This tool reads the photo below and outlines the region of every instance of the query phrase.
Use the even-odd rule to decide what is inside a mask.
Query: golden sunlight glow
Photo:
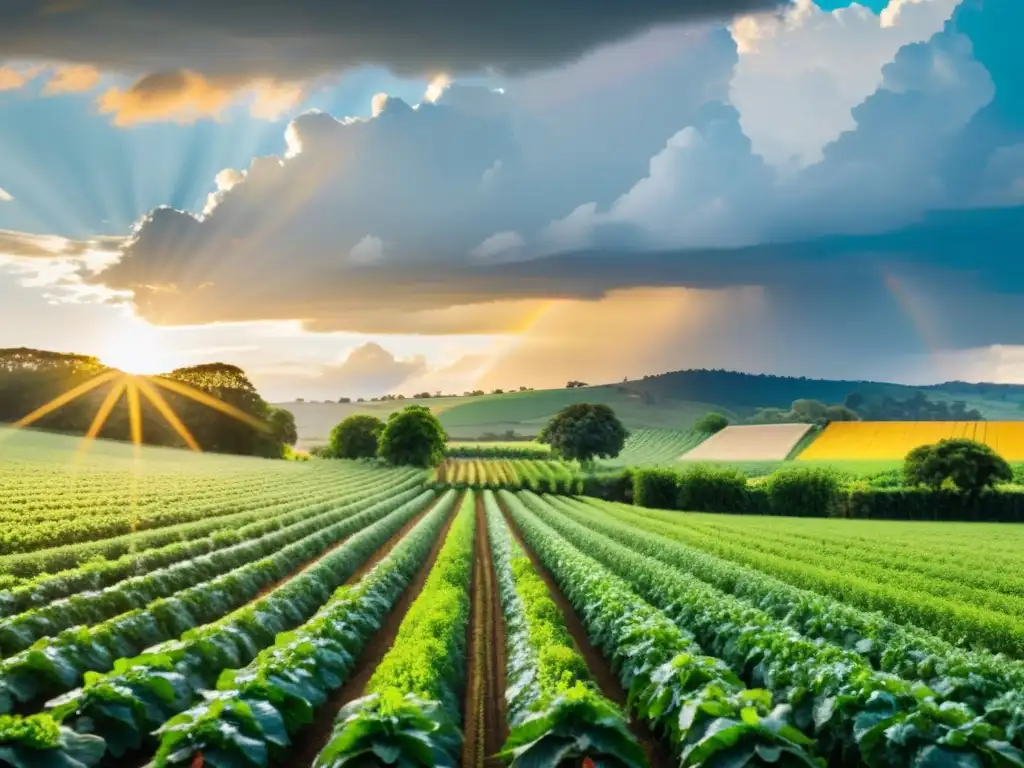
[[[155,385],[223,413],[262,431],[269,431],[269,425],[245,412],[184,383],[169,379],[135,375],[112,370],[100,374],[66,392],[24,417],[12,426],[16,428],[29,426],[48,414],[108,382],[112,384],[100,405],[83,442],[83,450],[97,437],[122,395],[126,397],[129,415],[129,426],[132,443],[138,448],[143,440],[143,424],[142,411],[144,399],[160,414],[190,449],[200,451],[201,447]]]
[[[168,372],[177,367],[159,331],[150,324],[136,318],[129,318],[119,325],[116,334],[105,340],[102,351],[98,355],[101,362],[105,365],[127,373],[139,375],[150,375]]]

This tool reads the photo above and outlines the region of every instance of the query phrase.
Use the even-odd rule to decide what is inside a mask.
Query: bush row
[[[740,471],[726,467],[695,465],[681,471],[661,468],[631,469],[586,477],[582,485],[582,495],[662,509],[741,514],[817,517],[841,517],[866,519],[1024,522],[1024,491],[1010,488],[986,491],[974,495],[948,489],[871,487],[864,484],[845,486],[841,475],[825,469],[796,468],[777,471],[767,478],[751,481]]]

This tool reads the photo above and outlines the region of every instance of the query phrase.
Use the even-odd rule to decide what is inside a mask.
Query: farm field
[[[652,429],[633,430],[627,439],[624,447],[618,457],[598,461],[600,465],[614,467],[639,466],[656,466],[675,463],[686,453],[707,438],[706,434],[689,430]]]
[[[434,484],[439,487],[507,489],[517,490],[523,488],[540,492],[569,493],[577,492],[578,478],[575,466],[560,461],[525,459],[448,459],[434,470]]]
[[[610,405],[629,430],[657,428],[688,430],[697,419],[713,409],[730,414],[727,408],[689,400],[670,400],[648,403],[638,394],[612,386],[543,390],[465,397],[434,398],[411,401],[430,408],[437,416],[450,437],[457,440],[475,440],[486,434],[500,435],[509,431],[528,436],[536,435],[548,420],[564,407],[579,402],[602,403]],[[385,421],[389,414],[410,404],[410,399],[380,402],[348,403],[279,403],[294,414],[299,437],[298,449],[303,450],[327,443],[331,429],[346,417],[359,413],[372,414]]]
[[[948,438],[966,438],[987,444],[1008,461],[1024,461],[1024,422],[1008,421],[952,422],[836,422],[828,425],[819,437],[799,455],[798,460],[902,459],[913,448]]]
[[[19,483],[11,524],[32,547],[0,555],[0,570],[10,582],[0,593],[0,747],[20,765],[278,766],[282,768],[352,764],[370,751],[431,765],[487,766],[510,762],[513,749],[523,764],[550,766],[587,756],[608,766],[764,765],[763,755],[779,757],[772,765],[900,768],[938,758],[952,765],[1011,766],[1024,760],[1024,526],[794,519],[676,513],[484,485],[511,466],[524,486],[545,489],[566,465],[550,461],[449,460],[433,483],[425,471],[343,461],[285,462],[198,455],[100,442],[80,456],[74,439],[28,433],[6,437],[3,481]],[[111,531],[98,535],[77,520],[110,517]],[[34,527],[60,532],[57,540],[28,536]],[[133,509],[155,524],[132,530]]]
[[[700,443],[680,457],[692,461],[781,461],[786,459],[811,428],[810,424],[773,424],[750,426],[729,426]]]

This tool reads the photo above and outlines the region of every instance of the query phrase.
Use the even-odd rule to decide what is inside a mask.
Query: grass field
[[[523,488],[552,489],[569,469],[556,461],[450,461],[438,477],[421,470],[342,461],[287,462],[205,455],[100,442],[80,454],[80,440],[51,435],[2,432],[0,442],[4,526],[0,573],[0,761],[14,765],[297,766],[353,764],[370,750],[410,764],[489,765],[501,747],[517,748],[524,764],[556,768],[566,753],[613,765],[765,765],[758,755],[790,757],[786,765],[810,767],[818,758],[833,766],[1015,765],[1024,753],[1024,526],[768,518],[666,512],[508,488],[509,469]]]
[[[611,406],[627,428],[637,430],[650,428],[688,430],[697,419],[710,411],[723,409],[705,403],[672,400],[648,404],[638,395],[622,391],[615,387],[592,387],[577,389],[542,390],[483,396],[358,403],[278,403],[294,413],[300,440],[298,448],[304,450],[327,443],[330,431],[340,420],[357,413],[368,413],[386,421],[388,414],[413,402],[427,406],[435,413],[450,436],[457,440],[472,440],[487,434],[501,435],[509,431],[528,436],[536,435],[547,421],[565,406],[581,402],[605,403]]]

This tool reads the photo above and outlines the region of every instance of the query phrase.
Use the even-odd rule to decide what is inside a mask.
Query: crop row
[[[310,621],[293,632],[278,636],[275,643],[261,652],[247,667],[220,675],[215,693],[208,694],[203,702],[169,720],[158,732],[160,742],[154,763],[158,766],[191,766],[197,754],[221,754],[238,765],[285,762],[286,751],[302,728],[310,723],[317,708],[347,680],[361,651],[421,566],[454,507],[456,492],[450,491],[396,545],[374,568],[356,583],[340,587]]]
[[[571,493],[580,490],[582,481],[569,465],[559,461],[543,460],[520,460],[449,459],[435,471],[436,484],[442,487],[485,489],[509,489],[513,490],[530,489],[538,492]]]
[[[510,735],[502,753],[524,765],[554,765],[587,757],[627,768],[646,765],[644,753],[628,730],[621,710],[598,691],[585,661],[575,647],[559,609],[527,556],[513,539],[492,491],[484,492],[486,521],[506,633],[506,694]]]
[[[418,473],[396,474],[370,476],[341,486],[330,493],[320,493],[311,497],[305,493],[299,494],[290,502],[255,510],[244,519],[236,519],[236,527],[216,532],[208,537],[177,542],[153,549],[127,553],[114,560],[99,559],[53,574],[42,574],[0,593],[0,617],[7,617],[85,591],[100,590],[123,581],[153,576],[158,572],[193,559],[199,564],[203,563],[202,557],[228,549],[310,518],[388,490],[401,491],[418,483]]]
[[[52,636],[72,626],[96,624],[112,617],[146,607],[152,603],[197,585],[207,589],[205,584],[230,571],[249,565],[315,533],[326,530],[376,503],[388,500],[394,495],[394,489],[376,487],[353,494],[344,506],[331,506],[328,510],[306,515],[298,521],[271,533],[139,576],[132,577],[100,590],[87,592],[58,600],[0,620],[0,652],[7,655],[24,650],[40,638]],[[415,481],[395,490],[415,493]],[[181,596],[187,602],[195,598]]]
[[[956,616],[957,620],[945,626],[927,622],[929,628],[946,636],[956,638],[964,636],[967,626],[971,626],[971,636],[997,649],[1016,654],[1024,653],[1024,596],[1001,593],[990,588],[975,586],[956,579],[956,571],[940,569],[937,574],[926,574],[913,569],[895,569],[883,558],[863,557],[860,553],[823,546],[809,547],[804,542],[794,541],[769,533],[760,532],[756,534],[733,534],[724,539],[729,546],[747,552],[754,557],[778,558],[789,563],[802,563],[814,567],[838,568],[846,578],[853,578],[868,584],[884,586],[899,582],[901,592],[934,597],[931,615]],[[687,525],[687,531],[696,545],[710,549],[723,540],[722,531]],[[964,606],[971,609],[968,615],[957,616]],[[1011,575],[1021,588],[1024,581]],[[891,602],[882,596],[887,608],[891,607]],[[911,621],[923,621],[918,616]]]
[[[675,538],[676,527],[633,513],[633,508],[559,500],[553,502],[564,513],[586,526],[665,563],[690,573],[705,582],[759,606],[808,637],[820,638],[862,655],[875,668],[898,675],[908,680],[922,680],[932,688],[948,690],[955,680],[956,693],[947,694],[976,708],[993,708],[1001,696],[1024,687],[1024,662],[958,647],[930,633],[889,620],[881,614],[859,610],[827,596],[802,589],[745,566],[715,556],[683,544]]]
[[[722,661],[702,654],[697,644],[664,613],[637,595],[626,581],[566,540],[524,504],[520,497],[504,490],[499,494],[527,545],[536,554],[583,621],[590,636],[619,675],[624,688],[629,691],[630,709],[656,732],[666,735],[679,756],[680,766],[713,765],[759,765],[762,759],[782,765],[820,765],[807,748],[811,741],[788,722],[787,708],[774,708],[771,694],[762,689],[748,689]]]
[[[239,527],[262,519],[268,512],[265,506],[207,519],[199,519],[170,526],[93,541],[83,542],[0,558],[0,572],[24,579],[42,574],[54,574],[102,558],[110,560],[184,541],[201,539],[217,532],[235,530]],[[272,507],[270,511],[284,511],[300,508],[319,494],[308,497],[299,489],[294,489],[282,507]],[[385,477],[407,478],[409,472],[379,469],[367,475],[366,483],[383,482]],[[339,478],[347,478],[347,473],[339,473]],[[361,478],[354,482],[362,483]]]
[[[883,579],[901,578],[907,572],[912,578],[925,577],[927,581],[918,583],[926,590],[940,595],[943,583],[952,582],[959,586],[982,590],[981,600],[1000,597],[986,594],[993,592],[1024,598],[1024,558],[1020,553],[1020,543],[1015,555],[1002,555],[985,548],[970,549],[968,536],[952,538],[946,537],[938,546],[918,539],[913,547],[893,547],[884,539],[861,541],[818,535],[806,530],[779,530],[776,517],[767,525],[757,525],[758,519],[718,516],[688,516],[687,528],[719,537],[725,535],[754,543],[813,552],[817,557],[836,557],[848,559],[863,567],[884,571]],[[979,558],[984,558],[984,568],[978,568]],[[997,532],[990,530],[986,534],[991,536]]]
[[[213,579],[154,602],[144,608],[132,610],[90,627],[73,627],[53,637],[39,640],[31,647],[0,662],[0,708],[9,712],[15,701],[26,702],[73,687],[89,672],[108,670],[121,658],[130,657],[157,643],[165,641],[248,604],[268,586],[288,576],[293,570],[351,534],[386,516],[402,504],[424,503],[430,494],[414,488],[372,504],[363,504],[363,511],[348,510],[340,515],[341,520],[325,527],[314,525],[312,532],[266,557],[253,561]]]
[[[465,681],[467,628],[470,610],[470,595],[476,515],[473,495],[467,493],[423,588],[402,621],[393,644],[369,680],[363,695],[343,707],[336,716],[332,737],[316,759],[315,766],[334,768],[360,761],[361,757],[374,755],[391,764],[456,766],[463,741],[460,727],[462,695]]]
[[[78,732],[99,735],[104,741],[106,753],[116,758],[130,751],[156,746],[152,734],[173,716],[187,710],[202,698],[202,691],[213,688],[222,670],[243,668],[264,648],[272,645],[279,634],[293,629],[308,621],[341,585],[380,547],[421,511],[434,496],[429,491],[381,515],[348,540],[261,597],[213,623],[186,631],[179,639],[156,646],[140,656],[118,660],[110,674],[92,676],[83,687],[48,703],[49,712],[56,720]]]
[[[0,554],[5,555],[29,552],[45,548],[113,537],[128,533],[165,527],[245,510],[259,497],[252,498],[240,504],[239,494],[228,491],[213,492],[213,503],[201,503],[197,500],[173,505],[158,504],[143,509],[128,501],[120,503],[111,501],[104,512],[82,515],[71,499],[64,513],[48,520],[23,522],[5,521],[0,533]],[[288,499],[288,488],[282,487],[278,499]],[[355,473],[362,475],[373,471],[360,468]]]
[[[844,560],[830,560],[826,562],[807,562],[805,557],[790,559],[781,555],[762,552],[748,546],[736,537],[711,538],[691,531],[668,513],[652,510],[624,508],[609,508],[609,512],[620,517],[626,516],[648,530],[656,525],[658,533],[666,533],[674,539],[724,559],[744,564],[795,586],[830,596],[844,603],[871,611],[879,611],[899,623],[918,626],[955,643],[968,636],[972,643],[995,652],[1004,652],[1017,658],[1024,657],[1024,623],[1021,619],[973,605],[966,597],[963,602],[940,598],[905,587],[913,582],[903,575],[886,583],[870,580],[857,575],[853,565]]]
[[[566,514],[569,504],[556,499],[548,501],[526,494],[526,501],[546,522],[633,585],[641,595],[670,613],[677,623],[693,632],[702,648],[723,658],[737,674],[752,684],[764,685],[793,708],[794,722],[809,735],[813,735],[821,753],[844,765],[899,766],[927,764],[928,760],[943,760],[952,765],[1001,765],[1003,760],[1024,761],[1024,753],[1007,742],[1015,733],[1007,729],[1006,710],[993,709],[981,720],[968,704],[952,700],[947,694],[956,690],[955,683],[939,690],[874,669],[863,655],[804,636],[758,607],[718,590],[685,571],[670,566],[653,553],[671,542],[652,542],[639,535],[627,546],[607,537],[596,513],[588,518]],[[654,556],[638,552],[644,548]]]
[[[290,485],[285,477],[276,477],[273,483],[254,482],[254,477],[189,477],[187,483],[182,483],[183,478],[175,478],[176,487],[156,483],[156,488],[151,487],[152,478],[143,475],[133,481],[122,476],[106,478],[90,487],[83,487],[83,477],[75,477],[62,488],[38,483],[26,490],[21,499],[8,502],[0,513],[0,522],[13,522],[23,528],[67,516],[84,517],[106,514],[119,508],[145,512],[155,508],[174,512],[181,508],[205,507],[211,515],[237,511],[259,500],[277,501],[286,498]],[[313,490],[325,488],[331,481],[330,475],[304,478],[304,487]]]

